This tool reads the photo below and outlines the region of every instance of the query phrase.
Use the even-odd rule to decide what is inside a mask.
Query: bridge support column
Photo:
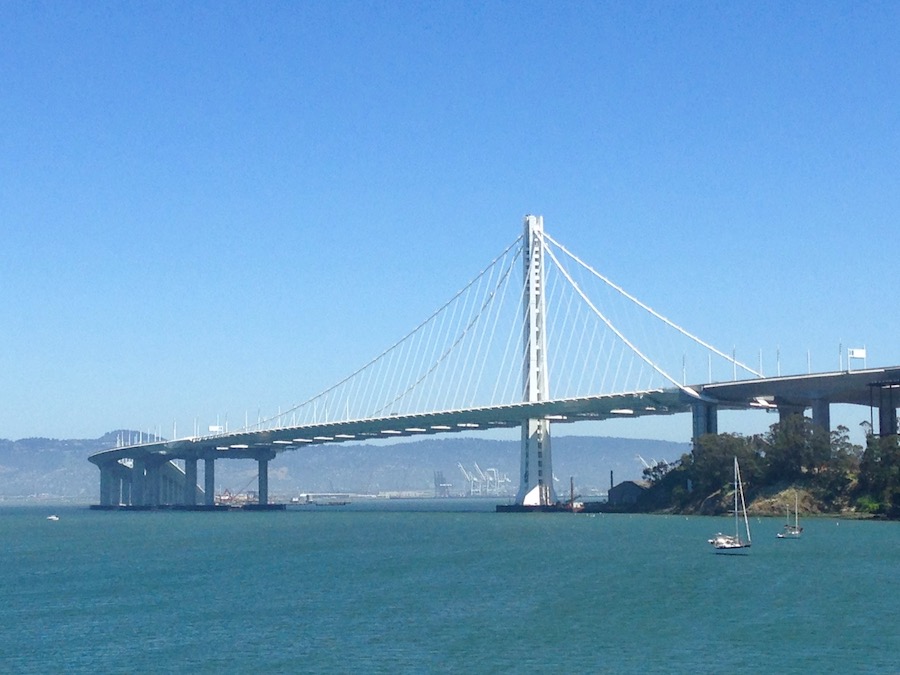
[[[149,462],[146,467],[145,486],[145,496],[144,505],[154,508],[160,506],[161,478],[160,464],[154,462]]]
[[[110,504],[114,506],[120,506],[123,502],[123,488],[126,482],[118,467],[114,475],[111,487],[110,500]]]
[[[197,457],[185,458],[185,479],[183,499],[183,504],[189,506],[196,506],[197,480]]]
[[[830,417],[830,402],[826,399],[815,399],[812,404],[812,420],[814,424],[830,434],[831,430]]]
[[[258,502],[260,506],[268,504],[268,467],[269,457],[262,457],[257,459],[259,472],[258,475]]]
[[[884,437],[898,434],[898,424],[897,405],[900,401],[895,400],[895,388],[882,388],[880,392],[879,409],[879,432],[880,436]]]
[[[115,470],[114,466],[109,465],[100,467],[100,506],[111,506],[119,504],[120,483],[120,479]]]
[[[692,403],[693,434],[692,439],[695,444],[701,436],[708,434],[717,434],[717,407],[714,403],[701,402]]]
[[[147,505],[146,496],[146,462],[142,459],[134,459],[133,462],[131,488],[131,505],[139,507]]]
[[[557,500],[553,485],[549,421],[544,419],[529,419],[522,423],[522,450],[520,462],[521,471],[519,489],[515,503],[527,506],[536,506],[554,504]]]
[[[805,406],[791,403],[781,402],[776,400],[776,403],[779,416],[779,423],[784,423],[787,419],[789,417],[793,415],[803,415],[805,411]]]
[[[205,493],[204,498],[206,506],[214,506],[215,502],[215,459],[211,457],[204,458],[204,479]]]

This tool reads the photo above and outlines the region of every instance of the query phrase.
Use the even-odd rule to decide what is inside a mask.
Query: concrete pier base
[[[204,458],[204,482],[205,490],[204,501],[206,506],[215,506],[215,459],[210,457]]]
[[[814,424],[829,433],[831,432],[830,413],[830,402],[826,399],[818,399],[813,402],[812,409],[812,419]]]
[[[183,504],[190,507],[196,505],[197,497],[197,458],[187,458],[185,461],[185,473],[183,489]]]
[[[692,404],[692,419],[693,427],[692,434],[692,439],[695,443],[702,436],[708,434],[718,434],[718,429],[717,406],[714,404],[700,401]]]
[[[260,507],[268,504],[268,465],[269,459],[268,457],[258,459],[258,499]]]

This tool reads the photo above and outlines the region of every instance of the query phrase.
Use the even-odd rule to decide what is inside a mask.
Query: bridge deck
[[[394,438],[465,431],[518,427],[525,418],[547,418],[556,423],[566,423],[689,412],[694,404],[701,401],[724,409],[776,408],[780,406],[808,407],[819,401],[864,405],[878,405],[877,397],[873,402],[873,390],[886,384],[900,383],[900,366],[896,367],[768,378],[696,385],[680,389],[657,390],[613,395],[557,400],[461,410],[333,422],[257,431],[244,430],[213,436],[173,440],[116,448],[96,453],[89,458],[95,464],[104,465],[126,458],[157,456],[161,459],[214,458],[259,458],[261,452],[281,452],[315,444]]]

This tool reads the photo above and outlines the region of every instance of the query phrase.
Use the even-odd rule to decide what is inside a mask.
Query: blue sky
[[[0,4],[0,313],[0,437],[95,437],[117,428],[189,428],[287,407],[341,379],[431,313],[519,235],[524,213],[543,213],[547,231],[614,281],[705,340],[731,350],[774,375],[776,349],[785,373],[838,368],[839,345],[868,348],[868,366],[900,364],[894,285],[900,196],[900,63],[897,54],[900,7],[895,3],[268,2],[114,3],[7,2]],[[599,428],[600,433],[688,440],[690,420],[670,419]],[[727,422],[743,433],[764,429],[775,419],[750,415]],[[869,410],[854,410],[834,421],[856,425]]]

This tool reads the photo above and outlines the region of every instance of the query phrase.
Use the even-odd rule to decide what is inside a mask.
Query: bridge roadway
[[[897,407],[900,402],[900,367],[869,369],[715,383],[631,393],[524,403],[442,412],[391,416],[369,419],[322,423],[254,431],[244,430],[212,436],[170,440],[116,448],[98,452],[88,458],[100,468],[100,508],[116,508],[121,504],[150,509],[169,503],[193,508],[201,498],[207,507],[214,506],[214,464],[217,459],[255,459],[259,466],[259,504],[268,505],[268,462],[281,452],[311,445],[502,428],[520,427],[526,419],[545,418],[555,423],[564,423],[692,412],[694,439],[705,433],[717,433],[717,411],[723,409],[775,409],[782,415],[800,413],[811,407],[813,422],[830,430],[830,405],[835,403],[863,405],[879,409],[879,434],[897,434]],[[204,490],[197,488],[197,461],[205,461]],[[170,461],[177,459],[185,461],[184,470]],[[120,460],[131,460],[131,468]]]

